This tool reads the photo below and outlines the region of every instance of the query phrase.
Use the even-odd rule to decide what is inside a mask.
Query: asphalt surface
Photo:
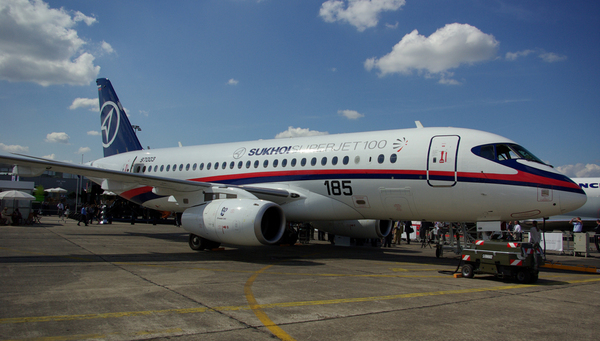
[[[167,340],[404,340],[427,339],[450,340],[596,340],[600,334],[600,274],[544,268],[536,285],[524,285],[483,275],[470,279],[452,277],[459,257],[446,250],[442,258],[436,258],[434,250],[416,243],[396,245],[390,248],[332,246],[325,242],[314,241],[309,244],[283,247],[227,247],[219,251],[194,252],[188,246],[186,232],[174,226],[117,223],[110,225],[77,226],[75,222],[58,223],[56,218],[44,217],[41,224],[23,227],[0,226],[0,340]],[[594,252],[588,258],[548,254],[549,259],[572,265],[600,266],[600,255]]]

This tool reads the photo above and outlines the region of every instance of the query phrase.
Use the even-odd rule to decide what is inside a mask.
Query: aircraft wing
[[[225,187],[241,189],[254,194],[257,198],[268,197],[289,197],[289,191],[281,189],[225,185],[213,183],[168,178],[157,176],[144,174],[132,173],[101,168],[88,165],[80,165],[22,155],[0,155],[0,164],[17,165],[17,174],[24,177],[31,176],[37,176],[48,170],[84,176],[106,184],[110,184],[110,187],[120,187],[124,189],[128,189],[143,186],[148,186],[156,188],[160,191],[173,192],[192,192],[215,187],[225,188]]]

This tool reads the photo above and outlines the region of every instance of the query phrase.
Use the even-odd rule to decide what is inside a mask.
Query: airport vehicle
[[[425,128],[417,122],[417,128],[309,137],[238,142],[200,146],[143,150],[109,79],[98,79],[104,158],[82,165],[71,164],[24,156],[2,155],[0,162],[17,165],[13,172],[23,176],[40,174],[47,170],[83,175],[122,197],[152,209],[182,213],[182,227],[190,233],[190,246],[194,249],[210,248],[223,243],[231,245],[269,245],[281,242],[287,222],[310,223],[321,231],[356,238],[380,238],[390,233],[393,220],[463,221],[468,222],[496,220],[530,219],[572,211],[585,203],[585,194],[578,185],[511,140],[483,131],[455,128]]]
[[[472,278],[476,274],[492,274],[500,278],[509,277],[515,277],[519,283],[536,283],[539,273],[539,265],[542,265],[543,260],[532,244],[528,243],[505,241],[496,241],[478,240],[463,249],[462,254],[462,260],[464,264],[462,268],[462,275],[466,278]]]

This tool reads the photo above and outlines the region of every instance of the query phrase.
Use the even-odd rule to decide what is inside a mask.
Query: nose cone
[[[581,192],[561,192],[560,199],[560,207],[561,211],[560,214],[565,214],[569,212],[573,211],[581,207],[586,203],[587,199],[586,193],[581,190]]]

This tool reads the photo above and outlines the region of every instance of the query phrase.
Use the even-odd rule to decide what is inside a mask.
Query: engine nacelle
[[[281,207],[272,202],[260,200],[246,199],[225,199],[211,201],[205,204],[186,209],[182,215],[182,226],[186,231],[209,240],[227,244],[254,246],[275,244],[280,240],[284,232],[286,223],[285,216]]]
[[[345,220],[343,221],[324,221],[310,222],[313,227],[323,231],[337,235],[345,236],[353,238],[382,238],[391,233],[392,225],[392,220]]]

